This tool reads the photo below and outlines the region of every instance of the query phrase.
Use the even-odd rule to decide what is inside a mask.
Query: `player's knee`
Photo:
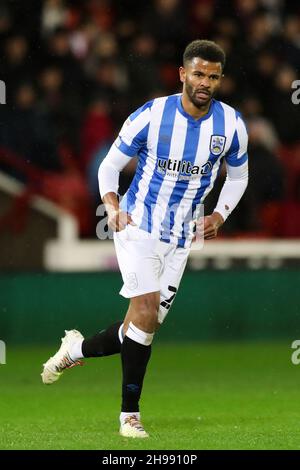
[[[140,320],[142,324],[148,325],[153,328],[153,332],[158,320],[158,305],[156,296],[151,294],[147,295],[141,296],[138,303],[138,315]]]
[[[155,304],[146,300],[146,301],[141,303],[139,311],[139,313],[141,316],[141,317],[150,319],[154,322],[156,323],[157,322],[158,314],[158,310]]]

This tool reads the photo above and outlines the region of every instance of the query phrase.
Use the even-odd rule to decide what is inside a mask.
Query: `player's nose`
[[[210,82],[209,77],[204,76],[206,77],[201,77],[200,84],[203,88],[209,89],[210,87]]]

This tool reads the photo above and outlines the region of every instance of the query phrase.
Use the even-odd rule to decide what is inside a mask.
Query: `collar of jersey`
[[[180,94],[177,99],[177,105],[178,109],[183,116],[187,118],[188,121],[194,125],[200,125],[202,121],[203,121],[209,118],[211,115],[213,111],[214,99],[211,100],[210,107],[208,111],[205,115],[198,119],[194,119],[191,115],[186,112],[183,107],[182,104],[181,97],[182,99],[182,94]]]

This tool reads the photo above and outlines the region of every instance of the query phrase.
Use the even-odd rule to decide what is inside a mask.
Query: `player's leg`
[[[121,345],[123,340],[123,321],[119,321],[114,323],[106,329],[88,338],[83,340],[81,346],[81,353],[83,358],[109,356],[115,354],[120,353],[121,349]],[[77,352],[80,353],[80,350]]]
[[[163,321],[170,309],[178,289],[186,264],[189,252],[189,249],[177,248],[161,242],[156,244],[155,252],[159,257],[160,261],[159,280],[160,290],[152,293],[131,298],[130,307],[124,321],[124,329],[125,335],[121,350],[123,373],[122,402],[121,425],[120,431],[122,435],[136,437],[147,437],[140,422],[139,407],[139,401],[141,394],[144,377],[151,353],[151,345],[153,338],[155,332]],[[134,425],[139,426],[141,435],[134,429]],[[129,420],[133,417],[133,421]]]
[[[160,301],[160,291],[149,293],[131,298],[128,310],[124,319],[123,326],[123,334],[125,335],[128,329],[130,322],[134,323],[136,327],[141,329],[144,331],[153,332],[155,329]]]
[[[168,247],[163,243],[158,251],[163,255],[164,260],[159,278],[161,291],[159,291],[131,298],[130,306],[124,321],[124,338],[121,351],[123,374],[122,397],[122,411],[120,417],[121,426],[120,431],[121,435],[128,437],[148,437],[141,423],[139,409],[139,402],[142,390],[143,382],[147,367],[151,354],[151,344],[155,333],[160,327],[171,307],[178,289],[186,264],[189,252],[189,249],[178,249],[173,246]]]
[[[130,299],[130,305],[124,321],[123,331],[124,337],[121,349],[122,371],[123,375],[122,388],[122,405],[120,419],[121,424],[120,431],[121,435],[128,437],[148,437],[140,424],[139,404],[145,373],[151,354],[151,346],[157,321],[160,296],[159,291],[159,273],[161,269],[161,260],[156,251],[157,240],[151,238],[150,234],[136,227],[128,226],[127,229],[115,235],[114,239],[117,257],[124,284],[120,292],[122,296]]]
[[[157,323],[157,312],[159,304],[159,292],[155,293],[151,293],[144,296],[139,296],[131,300],[127,313],[124,320],[116,322],[107,328],[86,339],[80,338],[75,342],[72,345],[70,349],[70,356],[73,361],[77,361],[83,358],[107,356],[120,353],[124,336],[128,328],[129,322],[133,322],[137,327],[147,331],[149,330],[154,331]],[[155,318],[151,315],[153,301],[156,305]]]
[[[124,321],[124,338],[121,351],[123,374],[122,397],[122,411],[120,417],[121,426],[120,431],[121,435],[128,437],[148,437],[148,435],[144,430],[140,420],[139,404],[145,373],[151,354],[151,345],[155,331],[157,331],[164,320],[171,307],[178,289],[186,264],[189,252],[189,249],[178,249],[174,246],[168,247],[163,243],[158,251],[163,254],[164,260],[159,278],[161,291],[159,291],[131,298],[130,306]]]
[[[44,364],[43,371],[41,375],[44,384],[51,384],[57,381],[65,370],[78,365],[82,365],[81,359],[86,358],[107,356],[120,353],[123,339],[123,321],[118,321],[107,328],[89,338],[85,339],[79,331],[75,330],[65,331],[65,337],[62,339],[62,343],[58,351]]]
[[[85,357],[99,357],[119,353],[121,352],[121,346],[124,334],[123,332],[122,321],[115,323],[106,329],[89,338],[85,339],[77,330],[71,330],[66,332],[66,336],[62,339],[62,344],[58,351],[44,364],[44,368],[42,374],[42,379],[45,384],[51,384],[58,380],[65,369],[72,367],[81,363],[79,360]],[[141,232],[141,236],[142,240],[135,240],[133,241],[129,238],[139,233],[138,228],[134,229],[129,225],[125,230],[115,235],[115,246],[119,264],[124,282],[121,294],[128,298],[140,295],[148,291],[157,291],[159,288],[157,277],[153,271],[153,263],[158,260],[153,260],[152,248],[155,243],[152,239],[143,239],[145,232]]]
[[[145,331],[149,330],[154,331],[157,318],[157,312],[159,304],[160,294],[158,293],[151,293],[144,296],[140,296],[131,300],[127,313],[124,320],[116,322],[104,330],[86,339],[79,341],[72,346],[71,357],[74,360],[91,357],[99,357],[112,355],[121,352],[121,347],[124,336],[128,328],[129,323],[132,322],[139,328],[143,329]],[[153,301],[157,305],[154,319],[153,321],[151,313]]]
[[[158,312],[160,296],[160,292],[154,292],[131,298],[130,302],[130,306],[124,321],[124,340],[121,348],[122,370],[123,374],[122,389],[122,403],[120,419],[120,434],[126,437],[148,437],[141,423],[139,409],[139,402],[142,390],[145,373],[151,354],[151,346],[158,318]]]

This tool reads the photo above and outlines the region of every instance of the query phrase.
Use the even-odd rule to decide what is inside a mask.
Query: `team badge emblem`
[[[128,289],[133,290],[134,290],[138,287],[138,283],[136,273],[132,272],[126,275],[126,283],[125,283]]]
[[[213,135],[211,136],[210,145],[210,152],[214,155],[219,155],[223,152],[225,145],[226,141],[226,137],[225,136],[217,135]]]

